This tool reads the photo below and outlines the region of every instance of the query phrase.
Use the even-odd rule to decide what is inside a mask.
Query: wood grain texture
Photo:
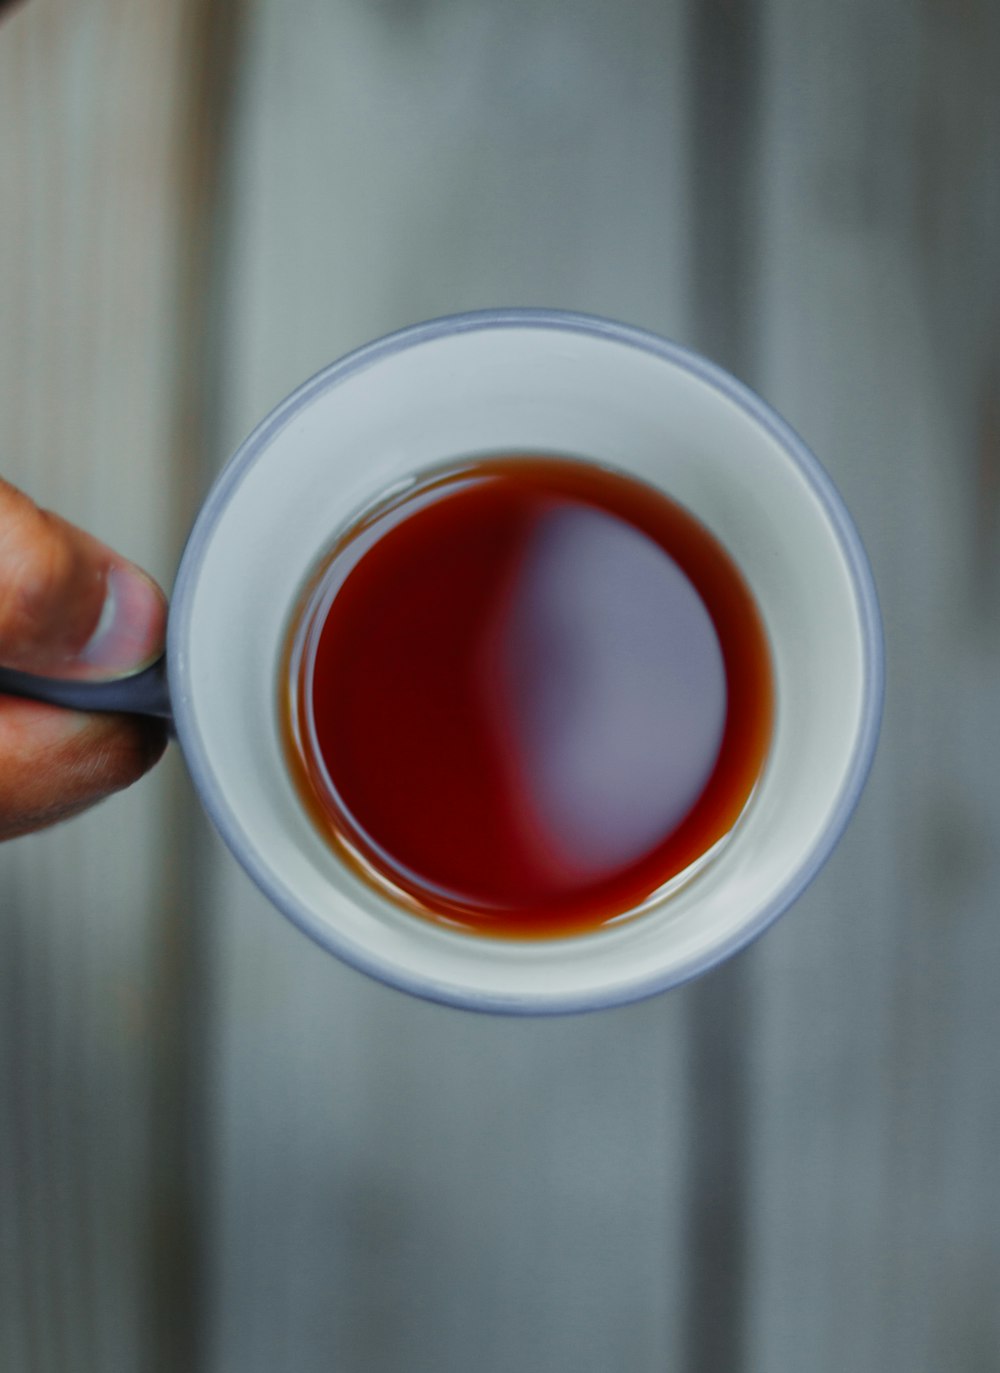
[[[530,1368],[989,1369],[997,1365],[997,1088],[991,1064],[1000,872],[989,839],[998,818],[995,625],[976,590],[997,556],[980,512],[993,458],[986,378],[995,375],[995,103],[988,100],[997,26],[984,3],[951,10],[914,4],[651,7],[300,4],[295,11],[260,3],[246,76],[231,281],[232,382],[223,395],[232,439],[293,382],[351,344],[411,319],[473,305],[533,301],[624,315],[708,348],[761,388],[803,430],[843,490],[872,552],[887,617],[891,688],[882,753],[862,808],[839,854],[795,912],[733,968],[659,1002],[595,1020],[526,1027],[474,1021],[406,1002],[318,961],[226,872],[220,875],[218,1121],[213,1367]]]
[[[1000,550],[981,546],[975,488],[983,380],[990,364],[1000,287],[991,224],[998,192],[997,105],[991,76],[1000,47],[995,6],[810,6],[773,0],[766,6],[765,164],[762,168],[761,385],[819,451],[855,513],[873,559],[887,629],[888,691],[881,753],[854,825],[820,882],[755,956],[752,1320],[747,1362],[751,1368],[983,1370],[1000,1368],[1000,1312],[992,1295],[1000,1284],[1000,1085],[994,1049],[1000,1027],[994,975],[1000,956],[998,829],[1000,822],[1000,740],[994,719],[1000,645],[995,613],[984,617],[975,583]]]
[[[685,995],[595,1017],[532,1024],[482,1018],[417,1003],[337,966],[281,921],[224,861],[213,967],[219,1022],[211,1054],[215,1129],[210,1365],[215,1370],[510,1370],[661,1370],[681,1357],[685,1281],[677,1239],[683,1230],[688,1161]],[[686,99],[682,11],[651,3],[631,6],[627,23],[604,4],[296,3],[258,4],[244,67],[228,278],[227,367],[222,397],[229,446],[301,378],[362,340],[423,317],[489,304],[536,303],[596,310],[683,334],[687,316]]]
[[[989,1373],[1000,1368],[1000,1076],[997,1072],[999,927],[1000,433],[1000,166],[1000,10],[988,0],[806,0],[626,0],[230,0],[177,6],[34,0],[0,28],[0,469],[167,578],[201,487],[241,437],[291,386],[353,345],[417,318],[490,304],[551,304],[620,316],[707,349],[772,399],[817,451],[853,510],[874,562],[886,623],[890,678],[882,749],[858,815],[830,865],[792,913],[733,965],[682,991],[610,1014],[533,1023],[486,1019],[422,1004],[369,982],[315,949],[265,904],[204,829],[178,766],[62,831],[0,849],[0,1371],[188,1367],[212,1373],[376,1373],[729,1369],[736,1373]],[[240,55],[230,161],[223,135],[234,54]]]
[[[168,1325],[162,1318],[162,1278],[183,1208],[176,1149],[176,1095],[161,1087],[178,1045],[175,938],[182,918],[173,847],[177,807],[185,798],[178,762],[172,759],[156,775],[77,822],[0,849],[0,1368],[6,1373],[170,1367],[187,1314],[175,1300]],[[178,543],[178,492],[185,487],[184,460],[176,451],[181,227],[185,185],[181,108],[186,98],[185,6],[42,0],[14,11],[0,28],[0,470],[39,501],[78,521],[168,582]]]

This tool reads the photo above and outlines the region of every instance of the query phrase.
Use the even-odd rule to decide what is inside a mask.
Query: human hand
[[[85,532],[36,506],[27,496],[0,478],[0,665],[40,675],[90,680],[116,676],[142,668],[163,653],[167,601],[152,579]],[[69,817],[138,779],[161,755],[167,738],[163,724],[144,717],[84,714],[19,698],[0,696],[0,840],[16,836]]]

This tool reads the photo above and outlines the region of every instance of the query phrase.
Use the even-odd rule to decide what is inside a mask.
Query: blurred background
[[[355,344],[421,318],[474,307],[526,303],[594,311],[649,327],[708,353],[761,391],[806,437],[841,488],[871,554],[885,614],[889,677],[882,750],[850,832],[814,887],[763,940],[725,968],[682,990],[615,1012],[536,1023],[488,1019],[423,1004],[371,983],[323,954],[264,904],[208,831],[178,758],[88,817],[0,850],[0,1371],[10,1373],[183,1369],[198,1373],[510,1373],[715,1373],[977,1373],[1000,1369],[1000,616],[1000,9],[994,0],[85,0],[29,0],[0,21],[0,471],[171,583],[188,526],[212,477],[244,434],[296,383]]]

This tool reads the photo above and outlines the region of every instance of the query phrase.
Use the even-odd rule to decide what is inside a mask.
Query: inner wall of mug
[[[177,677],[179,736],[210,810],[236,854],[268,894],[315,939],[365,970],[421,994],[479,1007],[560,1009],[613,1003],[684,979],[740,945],[772,916],[797,875],[807,868],[844,791],[863,712],[866,664],[854,579],[826,503],[806,472],[790,459],[779,434],[701,371],[611,337],[552,329],[507,327],[432,336],[351,370],[332,368],[247,441],[194,536],[181,635],[185,658]],[[714,532],[738,562],[762,611],[774,658],[777,710],[770,757],[748,811],[716,860],[642,916],[578,938],[519,943],[454,932],[403,911],[341,865],[304,810],[287,772],[278,725],[276,672],[292,609],[315,563],[359,510],[421,469],[489,453],[554,453],[607,464],[646,480],[682,502]]]

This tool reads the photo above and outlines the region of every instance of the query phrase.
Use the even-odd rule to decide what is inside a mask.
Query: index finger
[[[166,618],[166,600],[159,588],[144,572],[86,532],[35,505],[25,494],[0,478],[0,663],[25,671],[63,677],[113,676],[139,669],[155,659],[162,650]]]

